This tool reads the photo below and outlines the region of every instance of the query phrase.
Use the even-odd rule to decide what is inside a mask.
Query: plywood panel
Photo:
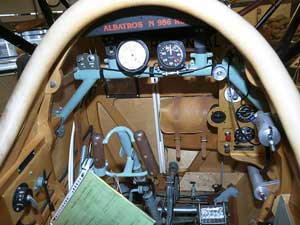
[[[0,79],[0,116],[3,111],[6,104],[12,92],[17,81],[16,76],[12,75],[13,76],[2,76],[1,74]]]
[[[192,187],[191,181],[197,182],[196,183],[196,187],[197,191],[214,191],[212,187],[213,184],[220,184],[220,173],[212,172],[187,172],[183,177],[180,183],[180,187],[182,191],[190,191]],[[224,173],[224,187],[226,187],[231,184],[236,185],[245,174],[243,173],[236,172],[234,173]]]
[[[181,150],[181,158],[179,162],[177,162],[179,166],[179,172],[185,172],[189,167],[197,155],[198,153],[198,151],[191,151]],[[167,156],[168,163],[174,161],[176,161],[176,150],[168,147]]]

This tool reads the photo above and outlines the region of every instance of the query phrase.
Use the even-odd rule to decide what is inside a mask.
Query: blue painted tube
[[[62,122],[63,123],[64,123],[72,112],[83,98],[94,84],[98,80],[96,79],[85,79],[81,84],[74,94],[68,102],[64,107],[57,115],[57,116],[61,118]]]
[[[267,105],[262,98],[257,95],[256,93],[249,91],[248,90],[247,84],[245,80],[241,75],[235,66],[230,66],[229,73],[230,74],[229,79],[232,84],[245,96],[247,96],[247,99],[259,110],[266,110]]]

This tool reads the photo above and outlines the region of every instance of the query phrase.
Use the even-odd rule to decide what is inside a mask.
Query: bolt
[[[90,62],[94,62],[95,60],[95,56],[91,54],[88,56],[88,61]]]
[[[55,81],[50,81],[50,88],[55,88],[57,85]]]
[[[227,143],[225,143],[224,146],[224,151],[225,153],[229,153],[230,151],[230,145]]]
[[[225,134],[225,136],[230,136],[231,134],[231,132],[230,131],[226,131]]]
[[[62,110],[62,107],[59,107],[55,112],[55,114],[60,114]]]
[[[29,175],[32,175],[34,173],[31,171],[29,171]]]

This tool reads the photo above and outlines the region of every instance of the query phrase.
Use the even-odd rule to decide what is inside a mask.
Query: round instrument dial
[[[235,142],[240,143],[245,143],[254,139],[255,137],[255,130],[253,128],[247,127],[241,127],[241,129],[237,129],[235,132]]]
[[[119,67],[123,70],[130,73],[134,73],[138,72],[142,70],[147,66],[149,59],[149,51],[146,45],[143,41],[139,40],[128,40],[130,41],[125,41],[120,43],[117,49],[116,55],[116,59]]]
[[[163,70],[169,71],[181,69],[184,65],[186,57],[186,51],[183,42],[179,41],[166,41],[161,43],[160,43],[157,48],[157,55],[160,68]]]
[[[243,105],[237,109],[236,114],[237,119],[241,122],[248,123],[246,122],[251,122],[251,120],[253,116],[255,113],[255,109],[248,105]]]

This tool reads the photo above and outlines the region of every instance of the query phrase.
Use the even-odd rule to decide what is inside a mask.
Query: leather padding
[[[160,112],[161,129],[163,133],[170,134],[175,133],[188,134],[192,134],[204,132],[209,132],[207,121],[207,115],[209,110],[211,106],[217,103],[217,99],[210,95],[204,95],[206,96],[184,97],[178,97],[162,99],[160,105],[161,105]],[[178,98],[177,103],[175,98]]]

